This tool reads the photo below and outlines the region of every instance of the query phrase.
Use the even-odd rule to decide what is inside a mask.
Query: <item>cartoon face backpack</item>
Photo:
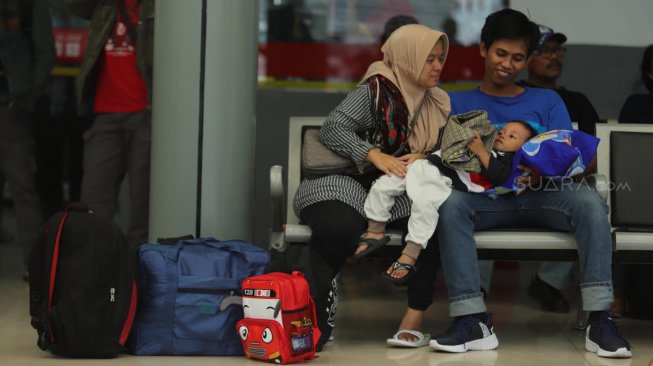
[[[240,320],[236,325],[241,341],[245,355],[250,358],[270,362],[285,364],[308,360],[316,357],[315,353],[316,345],[320,337],[320,332],[317,326],[315,307],[313,300],[310,295],[308,283],[301,272],[296,271],[291,274],[276,272],[247,278],[242,282],[244,319]]]

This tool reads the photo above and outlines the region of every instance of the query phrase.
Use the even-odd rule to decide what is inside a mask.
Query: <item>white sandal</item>
[[[421,332],[414,330],[401,330],[394,334],[392,338],[387,338],[386,343],[390,346],[394,347],[411,348],[417,348],[425,346],[429,344],[430,338],[430,334]],[[415,336],[418,340],[411,341],[398,338],[401,333],[406,333]]]

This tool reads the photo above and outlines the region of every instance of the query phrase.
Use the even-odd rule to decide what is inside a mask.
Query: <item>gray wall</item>
[[[645,47],[627,47],[580,45],[569,45],[567,54],[565,58],[565,64],[563,74],[559,80],[559,84],[571,90],[582,92],[590,99],[601,119],[616,119],[627,96],[635,92],[645,92],[639,81],[639,68]]]

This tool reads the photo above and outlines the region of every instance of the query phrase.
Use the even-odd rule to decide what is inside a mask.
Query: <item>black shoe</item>
[[[498,340],[493,330],[491,315],[487,314],[487,321],[483,322],[471,315],[457,317],[454,322],[446,332],[432,338],[429,343],[430,348],[435,351],[440,351],[458,353],[477,350],[477,351],[488,350],[492,350],[498,347]]]
[[[609,316],[607,312],[602,312],[596,319],[590,322],[587,328],[586,333],[585,347],[587,351],[595,353],[600,357],[619,358],[628,358],[632,357],[631,346],[621,335],[615,323]]]
[[[324,294],[316,298],[316,306],[318,326],[321,331],[321,336],[316,346],[316,351],[320,353],[331,339],[333,330],[335,326],[335,319],[338,301],[337,286],[337,280],[334,276],[329,286],[325,289],[329,292]]]
[[[570,306],[567,300],[562,295],[560,291],[541,280],[537,275],[535,275],[529,286],[528,291],[529,296],[539,302],[541,309],[548,312],[563,313],[568,313],[570,310]]]

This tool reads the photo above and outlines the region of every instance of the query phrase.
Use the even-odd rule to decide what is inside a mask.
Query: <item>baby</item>
[[[391,239],[385,235],[385,226],[391,216],[390,212],[396,197],[406,192],[412,203],[405,246],[400,257],[392,263],[385,273],[388,278],[399,284],[405,283],[415,272],[415,263],[421,251],[433,234],[437,225],[439,208],[450,195],[452,189],[481,193],[502,183],[510,176],[514,154],[525,142],[538,133],[528,123],[520,120],[514,120],[505,124],[500,130],[493,145],[493,150],[488,153],[478,131],[475,137],[466,147],[480,159],[482,167],[481,173],[469,173],[465,171],[452,169],[444,165],[438,151],[424,159],[418,160],[411,164],[405,177],[386,175],[379,177],[372,186],[366,199],[364,208],[368,221],[368,228],[354,254],[354,258],[362,258],[384,245]]]

